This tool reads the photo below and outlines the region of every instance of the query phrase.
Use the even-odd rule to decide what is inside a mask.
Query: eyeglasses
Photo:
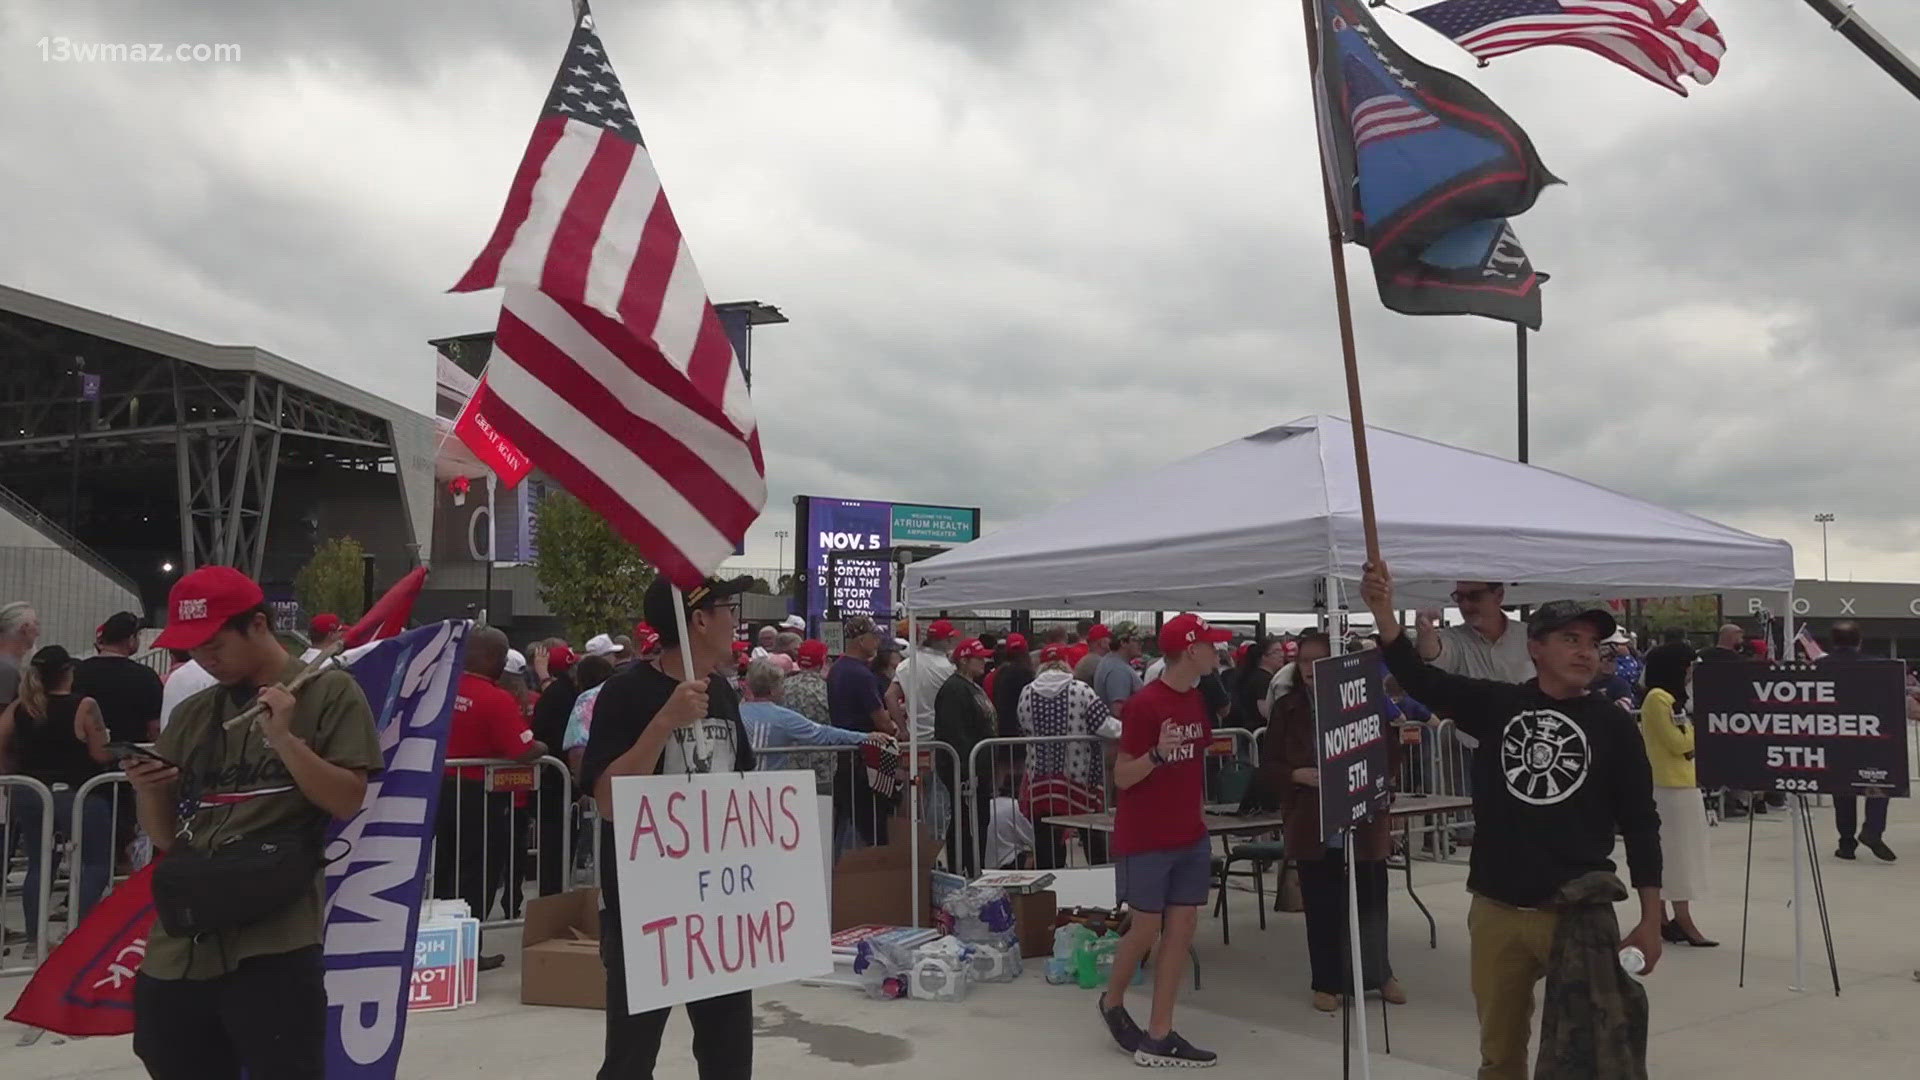
[[[1463,591],[1457,590],[1451,593],[1451,598],[1456,604],[1463,603],[1476,603],[1491,596],[1495,590],[1483,587],[1478,589]]]

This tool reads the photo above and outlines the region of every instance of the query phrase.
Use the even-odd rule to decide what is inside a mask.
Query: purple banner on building
[[[326,852],[337,859],[326,870],[325,955],[328,1018],[326,1075],[332,1080],[393,1080],[401,1054],[416,933],[427,875],[455,688],[464,660],[469,624],[451,621],[426,626],[375,644],[352,661],[352,671],[373,709],[385,763],[384,771],[371,781],[362,812],[349,822],[334,824]]]
[[[808,505],[805,542],[809,626],[816,627],[828,610],[840,617],[863,613],[884,621],[892,615],[892,568],[883,558],[890,541],[892,506],[890,502],[812,498]],[[828,573],[829,554],[844,556],[864,552],[876,552],[874,559],[835,558]]]

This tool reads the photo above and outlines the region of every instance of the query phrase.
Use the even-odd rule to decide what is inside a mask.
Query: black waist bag
[[[257,837],[234,837],[205,852],[181,844],[158,862],[151,881],[157,919],[170,936],[187,937],[250,926],[278,913],[315,888],[316,877],[323,865],[318,843],[295,833]]]

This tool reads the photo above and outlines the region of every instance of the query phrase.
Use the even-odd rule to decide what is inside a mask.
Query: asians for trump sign
[[[812,771],[619,776],[613,783],[615,848],[629,1012],[636,1013],[831,972],[833,966],[820,820]]]

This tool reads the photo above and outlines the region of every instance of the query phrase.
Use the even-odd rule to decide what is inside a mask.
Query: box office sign
[[[1905,664],[1897,660],[1832,660],[1817,664],[1766,664],[1732,661],[1703,662],[1694,667],[1690,712],[1695,724],[1697,776],[1703,787],[1726,787],[1734,790],[1907,797],[1910,792],[1905,705]]]

